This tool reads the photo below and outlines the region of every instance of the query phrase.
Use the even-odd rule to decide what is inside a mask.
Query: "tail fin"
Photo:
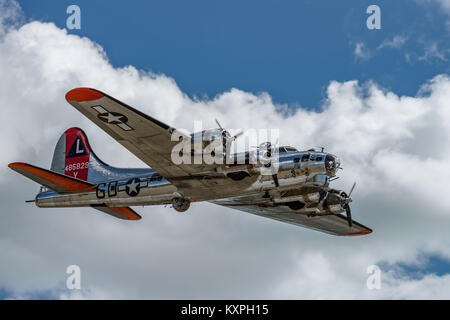
[[[51,171],[55,172],[81,180],[93,183],[103,182],[103,181],[135,176],[140,174],[144,174],[152,169],[124,169],[111,167],[99,159],[92,150],[87,137],[83,130],[79,128],[74,127],[65,131],[58,141],[56,145],[51,166]]]
[[[54,154],[51,166],[51,171],[73,177],[81,180],[88,181],[88,175],[91,153],[86,136],[82,130],[78,128],[70,128],[64,132],[57,143]]]
[[[74,128],[67,129],[57,142],[51,166],[51,171],[70,176],[83,181],[91,181],[95,180],[93,168],[99,167],[110,167],[98,159],[92,151],[85,133],[79,128]]]

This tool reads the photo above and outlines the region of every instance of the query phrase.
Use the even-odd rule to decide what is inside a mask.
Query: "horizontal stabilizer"
[[[92,205],[92,207],[98,210],[113,216],[120,219],[129,220],[140,220],[141,218],[142,217],[138,214],[132,209],[128,207],[109,207],[105,205]]]
[[[70,193],[76,193],[87,192],[91,191],[95,189],[95,185],[78,179],[61,174],[25,163],[20,162],[16,162],[8,165],[8,167],[15,171],[40,184],[52,190],[61,194]]]

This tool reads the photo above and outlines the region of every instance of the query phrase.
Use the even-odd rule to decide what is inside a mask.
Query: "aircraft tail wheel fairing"
[[[179,212],[184,212],[188,210],[190,206],[190,201],[187,199],[179,197],[177,197],[172,199],[172,205],[175,210]]]

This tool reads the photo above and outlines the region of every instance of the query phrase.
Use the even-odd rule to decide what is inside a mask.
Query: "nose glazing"
[[[325,167],[328,175],[333,176],[335,175],[337,169],[339,164],[337,158],[332,155],[328,154],[327,154],[325,158]]]

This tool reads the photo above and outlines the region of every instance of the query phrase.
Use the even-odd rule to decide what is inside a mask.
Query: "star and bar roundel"
[[[100,105],[91,107],[98,112],[97,118],[108,124],[115,125],[116,125],[120,128],[125,131],[129,131],[134,130],[132,127],[128,125],[128,119],[125,115],[115,112],[111,112],[107,110],[102,106]]]
[[[140,190],[141,184],[141,182],[139,178],[136,178],[129,180],[125,186],[126,186],[126,192],[129,196],[134,197],[138,195]]]
[[[106,183],[101,183],[97,185],[96,190],[96,194],[97,198],[102,199],[108,195],[108,197],[116,197],[118,194],[118,192],[124,192],[131,197],[135,197],[139,195],[140,191],[144,188],[150,187],[152,183],[157,183],[163,180],[159,174],[155,173],[152,176],[144,178],[135,177],[127,180],[117,181],[113,181]]]

